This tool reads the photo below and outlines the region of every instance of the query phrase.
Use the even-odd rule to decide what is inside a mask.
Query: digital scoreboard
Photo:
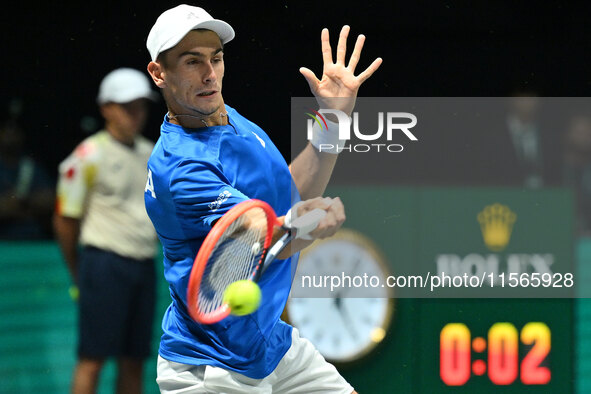
[[[361,392],[384,393],[397,392],[415,394],[430,393],[574,393],[575,383],[574,292],[578,290],[565,281],[566,275],[577,283],[574,267],[573,214],[572,196],[567,190],[557,189],[530,191],[519,189],[403,188],[365,187],[332,187],[328,194],[342,198],[347,211],[346,228],[360,233],[371,241],[385,257],[391,274],[414,273],[424,277],[428,274],[475,275],[487,279],[488,293],[482,288],[468,296],[438,290],[432,294],[417,292],[410,296],[401,289],[393,289],[393,319],[381,343],[366,356],[338,366],[343,375]],[[545,283],[532,278],[555,277],[558,272],[563,280],[543,289]],[[508,278],[528,278],[515,287],[510,286]],[[499,288],[504,276],[505,288]]]
[[[341,372],[360,392],[383,393],[399,392],[407,394],[455,393],[459,394],[530,393],[573,394],[575,385],[574,361],[575,351],[573,308],[573,299],[476,299],[472,300],[450,299],[435,300],[419,299],[396,299],[392,324],[383,341],[372,353],[357,362],[344,365],[337,364]]]
[[[528,385],[544,385],[549,383],[551,379],[551,372],[549,367],[543,365],[551,351],[551,331],[544,322],[528,322],[519,333],[514,324],[507,322],[497,322],[491,326],[486,337],[476,337],[472,338],[470,330],[465,323],[449,323],[445,325],[440,334],[440,377],[447,386],[460,386],[466,384],[472,375],[481,376],[488,372],[488,377],[494,385],[511,385],[519,378],[522,383]],[[477,358],[472,364],[471,357],[472,351],[478,354],[482,354],[488,349],[487,362]],[[519,343],[531,347],[520,363],[519,356]]]
[[[420,300],[421,317],[419,323],[421,347],[418,363],[423,376],[418,393],[425,393],[572,393],[574,384],[573,363],[574,353],[572,300],[568,299],[496,299],[492,300]]]

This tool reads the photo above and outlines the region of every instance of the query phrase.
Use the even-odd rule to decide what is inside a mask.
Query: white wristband
[[[326,120],[327,129],[325,130],[320,127],[318,123],[314,123],[312,130],[314,132],[310,143],[320,151],[333,154],[339,154],[344,147],[346,140],[339,139],[339,124],[328,120]]]
[[[299,206],[304,202],[302,201],[297,202],[299,203],[294,204],[286,214],[284,218],[284,227],[291,229],[294,222],[298,217],[298,210]],[[305,234],[307,235],[296,235],[296,238],[304,239],[306,240],[310,240],[312,239],[309,235]]]
[[[284,218],[284,225],[285,227],[290,229],[294,220],[297,219],[298,215],[298,210],[299,206],[304,202],[302,201],[297,202],[299,203],[294,204],[286,214]]]

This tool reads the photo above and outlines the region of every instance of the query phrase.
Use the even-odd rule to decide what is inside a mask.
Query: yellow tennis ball
[[[240,280],[230,284],[225,290],[223,298],[225,303],[227,302],[231,310],[231,314],[241,316],[252,313],[258,309],[261,299],[261,291],[257,283],[249,280]]]

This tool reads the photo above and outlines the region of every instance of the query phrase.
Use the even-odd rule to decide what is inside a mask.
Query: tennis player
[[[266,201],[280,215],[286,215],[293,201],[304,200],[295,215],[314,208],[326,209],[327,215],[312,234],[316,238],[328,237],[336,232],[345,220],[344,207],[338,198],[327,201],[321,198],[336,162],[337,152],[320,154],[312,141],[289,167],[275,146],[263,130],[224,102],[222,91],[224,72],[224,45],[234,38],[234,29],[224,21],[214,19],[201,8],[181,5],[162,13],[148,35],[147,46],[151,59],[148,70],[155,84],[160,88],[168,107],[159,138],[148,162],[148,178],[145,190],[146,208],[162,243],[164,255],[164,274],[169,284],[172,302],[163,319],[163,334],[159,350],[157,382],[162,393],[233,392],[260,393],[302,392],[351,393],[353,389],[331,364],[327,363],[309,341],[299,337],[297,330],[279,319],[291,289],[292,273],[298,257],[274,262],[260,280],[263,303],[255,313],[243,317],[231,316],[214,325],[199,325],[189,317],[186,305],[187,284],[194,258],[203,240],[216,220],[237,203],[254,198]],[[342,106],[333,108],[350,113],[359,87],[380,65],[382,59],[376,59],[360,76],[353,76],[364,41],[363,35],[358,38],[349,63],[345,65],[346,42],[349,29],[346,25],[339,36],[336,61],[332,61],[328,30],[323,30],[321,38],[325,72],[320,80],[309,69],[300,69],[319,102],[332,97],[350,98]],[[334,123],[323,138],[338,139]],[[307,245],[310,241],[301,241],[292,251]]]

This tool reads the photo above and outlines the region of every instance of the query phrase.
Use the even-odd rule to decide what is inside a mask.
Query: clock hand
[[[335,305],[347,330],[354,339],[358,339],[358,335],[353,326],[351,318],[346,307],[344,307],[339,293],[335,299]]]

